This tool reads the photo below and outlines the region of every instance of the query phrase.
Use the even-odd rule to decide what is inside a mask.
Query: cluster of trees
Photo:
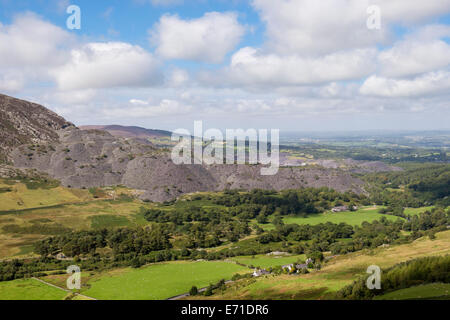
[[[426,235],[433,239],[436,232],[447,230],[447,226],[450,225],[450,214],[441,208],[436,208],[431,211],[427,211],[418,215],[407,216],[405,220],[390,221],[383,217],[379,221],[375,221],[371,223],[365,222],[359,227],[357,225],[352,240],[344,243],[336,243],[330,246],[330,251],[334,254],[342,254],[360,250],[366,247],[376,247],[385,244],[409,242]],[[412,232],[407,236],[401,236],[401,231]]]
[[[418,215],[412,215],[407,217],[407,221],[403,224],[402,229],[406,231],[414,231],[412,232],[425,231],[430,230],[435,228],[444,227],[450,224],[450,217],[448,212],[441,208],[434,208],[430,211],[427,211]]]
[[[418,207],[433,204],[445,207],[450,205],[450,164],[423,164],[421,165],[415,165],[407,166],[406,170],[394,172],[386,172],[367,175],[365,178],[373,188],[370,189],[372,202],[380,205],[389,205],[395,207]]]
[[[275,230],[270,231],[259,236],[258,241],[263,244],[265,243],[285,241],[294,241],[298,242],[311,240],[311,244],[317,244],[320,246],[326,246],[325,243],[329,244],[334,242],[338,239],[350,238],[354,232],[353,227],[345,223],[335,224],[330,222],[312,226],[310,225],[299,225],[295,224],[285,225],[278,225]]]
[[[94,255],[97,249],[109,247],[114,255],[122,255],[126,254],[145,255],[151,252],[163,250],[172,248],[169,239],[169,231],[159,224],[154,226],[143,228],[129,228],[107,229],[74,232],[58,236],[48,238],[38,242],[35,245],[35,252],[44,257],[53,256],[60,252],[69,257],[73,257],[81,255]]]
[[[262,190],[256,189],[250,192],[243,193],[236,190],[226,190],[223,195],[215,198],[214,201],[217,204],[235,208],[239,208],[244,205],[252,205],[256,208],[260,207],[258,214],[262,211],[266,216],[276,212],[282,215],[287,215],[291,214],[298,215],[304,215],[318,213],[328,209],[335,205],[339,205],[345,202],[350,203],[358,203],[369,200],[363,195],[358,195],[352,192],[340,193],[332,189],[323,187],[321,188],[306,188],[299,190],[287,190],[280,192]]]
[[[382,272],[381,283],[381,289],[369,290],[366,285],[367,276],[362,277],[350,285],[340,290],[337,294],[337,298],[341,299],[362,300],[373,299],[375,296],[384,294],[389,292],[422,284],[441,282],[442,283],[450,283],[450,255],[439,257],[428,257],[411,260],[394,266]]]
[[[34,276],[38,276],[43,275],[41,271],[48,270],[57,270],[67,268],[70,264],[66,263],[67,265],[63,261],[43,259],[27,261],[23,261],[15,259],[10,261],[0,261],[0,281],[8,281],[21,278]]]
[[[147,221],[154,222],[164,225],[171,230],[171,233],[178,238],[178,244],[187,248],[208,248],[218,246],[224,241],[228,241],[235,242],[251,233],[249,225],[248,219],[241,217],[236,217],[234,212],[230,210],[221,210],[217,208],[209,208],[208,210],[194,205],[183,209],[166,210],[141,208],[141,213]]]

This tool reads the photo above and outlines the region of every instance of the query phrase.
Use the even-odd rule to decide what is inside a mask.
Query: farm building
[[[255,269],[252,275],[254,276],[252,277],[258,277],[264,275],[270,274],[270,272],[264,269]]]

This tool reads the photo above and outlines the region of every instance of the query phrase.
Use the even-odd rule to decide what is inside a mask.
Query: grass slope
[[[33,279],[20,279],[12,281],[4,282],[0,282],[0,300],[61,300],[68,294],[65,291],[49,286],[38,281]]]
[[[253,267],[267,268],[274,267],[289,264],[296,262],[300,259],[301,260],[305,260],[306,256],[304,255],[282,256],[278,256],[256,255],[254,256],[244,256],[234,257],[230,259],[232,260],[248,266],[252,265]]]
[[[204,287],[223,279],[230,279],[232,275],[243,270],[248,270],[247,268],[231,263],[202,261],[200,262],[171,262],[151,265],[140,269],[134,269],[128,268],[105,273],[96,278],[91,279],[87,284],[91,287],[87,290],[82,290],[82,293],[98,299],[107,299],[116,300],[120,299],[129,300],[158,300],[165,299],[188,292],[192,286]]]
[[[132,201],[110,200],[93,200],[87,202],[75,204],[65,204],[49,208],[39,208],[22,211],[18,214],[13,213],[0,215],[0,259],[11,257],[29,252],[30,247],[34,242],[47,236],[38,234],[13,234],[5,232],[3,228],[8,225],[16,225],[22,227],[32,226],[33,223],[48,224],[57,224],[75,230],[88,230],[92,228],[113,227],[140,225],[148,224],[138,213],[143,203],[137,200]]]
[[[7,192],[0,192],[0,211],[19,210],[31,208],[51,206],[63,203],[75,202],[91,200],[92,197],[87,190],[74,190],[58,186],[54,188],[44,188],[30,189],[23,183],[18,183],[12,184],[9,182],[0,179],[0,188],[4,190],[11,190]]]
[[[450,284],[436,283],[431,284],[427,284],[399,290],[392,292],[386,294],[375,298],[375,300],[398,300],[421,299],[443,299],[450,300]]]
[[[346,223],[352,225],[361,225],[364,221],[371,222],[375,220],[379,220],[380,218],[385,217],[389,220],[394,221],[398,219],[404,219],[397,217],[378,213],[379,208],[370,207],[366,208],[363,208],[353,212],[349,211],[339,212],[334,213],[332,212],[327,212],[319,214],[311,214],[306,217],[296,216],[290,216],[282,218],[285,224],[314,225],[323,223],[330,222],[337,224],[342,223]],[[259,225],[266,230],[271,230],[275,228],[271,223],[269,224],[263,224]]]

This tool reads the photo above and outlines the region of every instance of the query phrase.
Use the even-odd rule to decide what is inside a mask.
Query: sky
[[[77,125],[98,124],[118,124],[170,130],[181,128],[191,129],[195,120],[202,120],[204,128],[278,129],[288,131],[426,130],[450,130],[450,0],[202,0],[98,0],[94,1],[42,0],[0,0],[0,93],[40,103]],[[79,19],[66,9],[75,4],[80,10]]]

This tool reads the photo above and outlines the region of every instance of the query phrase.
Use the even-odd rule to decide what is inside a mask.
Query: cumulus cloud
[[[281,56],[277,54],[265,54],[260,50],[250,47],[246,47],[241,49],[232,56],[230,65],[224,72],[225,78],[234,85],[263,86],[271,85],[276,87],[290,85],[310,85],[323,83],[333,81],[358,79],[369,74],[375,70],[374,59],[376,55],[376,51],[372,49],[358,49],[333,53],[324,56],[312,57],[304,57],[297,55]],[[224,74],[218,74],[216,78],[221,80]]]
[[[81,47],[72,50],[70,62],[54,70],[53,73],[60,89],[65,90],[70,90],[92,88],[102,88],[128,86],[143,86],[155,84],[160,81],[160,76],[158,72],[158,63],[152,55],[140,47],[126,43],[120,42],[108,42],[106,43],[89,43]]]
[[[121,42],[92,43],[82,44],[71,34],[31,13],[17,15],[10,25],[4,25],[0,23],[0,90],[11,92],[18,91],[29,83],[50,82],[55,81],[59,89],[66,91],[126,86],[147,86],[157,83],[162,80],[158,70],[159,64],[152,54],[137,46]],[[80,101],[80,94],[65,92],[69,96],[73,96],[74,101]]]
[[[378,58],[381,68],[381,74],[382,74],[388,77],[400,77],[414,75],[438,69],[446,66],[450,64],[450,45],[444,41],[440,40],[436,40],[432,41],[405,41],[397,44],[392,48],[381,52]]]
[[[415,75],[443,68],[450,64],[450,45],[445,41],[441,39],[450,36],[450,27],[443,25],[428,25],[410,34],[407,34],[404,39],[395,43],[392,47],[381,52],[378,57],[378,61],[380,65],[380,74],[387,77],[402,77]]]
[[[394,24],[422,21],[450,12],[450,0],[431,0],[427,1],[417,0],[312,0],[253,0],[252,5],[260,13],[261,19],[266,23],[268,41],[267,45],[270,49],[283,54],[301,53],[320,54],[327,53],[342,49],[358,48],[373,45],[377,43],[387,41],[390,37],[390,26]],[[381,12],[381,18],[382,26],[380,30],[369,30],[366,23],[368,18],[367,8],[372,5],[379,5]]]
[[[393,98],[404,97],[412,97],[442,94],[448,93],[450,89],[450,72],[446,71],[439,71],[437,72],[431,72],[417,77],[413,79],[398,79],[400,80],[386,78],[377,76],[371,76],[365,81],[360,90],[361,94]]]
[[[177,115],[189,113],[193,108],[189,105],[185,105],[176,100],[164,99],[158,104],[153,105],[148,102],[142,100],[136,99],[130,99],[130,107],[125,107],[111,108],[103,110],[105,116],[112,118],[148,118],[164,116]]]
[[[151,42],[157,46],[156,52],[162,57],[166,59],[177,59],[198,61],[212,63],[218,63],[222,62],[226,54],[236,47],[244,33],[244,28],[237,20],[237,15],[233,13],[227,13],[209,12],[199,19],[183,20],[176,15],[164,15],[156,25],[154,30],[150,32],[151,38]]]
[[[21,74],[9,73],[0,72],[0,91],[8,92],[10,93],[14,93],[22,89],[24,85],[24,80]]]
[[[437,16],[443,15],[450,12],[450,0],[429,0],[425,1],[419,0],[370,0],[369,3],[380,6],[383,18],[389,23],[396,23],[396,22],[409,24],[414,23],[419,23],[433,19]]]
[[[343,49],[359,48],[371,45],[386,38],[388,33],[386,28],[374,31],[367,28],[366,23],[368,16],[366,11],[368,7],[368,1],[364,0],[282,0],[278,1],[266,0],[254,0],[253,5],[265,23],[268,40],[266,46],[271,50],[281,54],[324,54]]]
[[[67,105],[74,104],[79,104],[86,103],[93,100],[95,97],[97,93],[97,91],[93,89],[87,89],[83,90],[77,90],[60,92],[56,92],[51,94],[51,97],[47,97],[53,100],[58,103]]]
[[[176,68],[172,70],[171,70],[166,81],[166,84],[170,87],[176,87],[174,88],[180,87],[187,84],[190,78],[188,72],[185,70],[177,68]]]
[[[41,19],[35,15],[30,13],[17,16],[10,25],[2,25],[0,22],[0,67],[19,67],[21,68],[29,66],[34,67],[55,66],[65,62],[67,58],[68,47],[72,44],[73,40],[72,36],[64,30],[52,24]]]

